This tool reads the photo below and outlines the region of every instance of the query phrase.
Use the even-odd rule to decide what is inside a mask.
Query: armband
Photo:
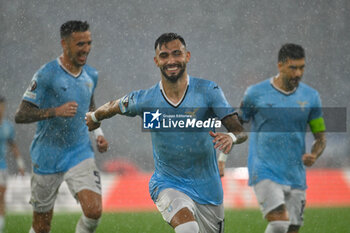
[[[100,127],[96,129],[93,131],[93,132],[96,139],[99,137],[97,136],[104,136],[102,129]]]
[[[92,112],[91,117],[92,121],[96,123],[100,123],[100,121],[96,118],[95,113],[96,112]]]
[[[228,155],[222,152],[220,152],[219,156],[218,161],[226,162]]]
[[[309,125],[312,133],[316,133],[321,132],[326,130],[325,123],[323,117],[319,117],[319,118],[314,119],[309,122]]]

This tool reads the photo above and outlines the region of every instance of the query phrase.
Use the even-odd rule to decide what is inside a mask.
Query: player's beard
[[[167,67],[171,66],[175,66],[173,65],[167,65],[160,68],[161,72],[165,78],[169,81],[173,83],[177,82],[178,79],[181,78],[185,71],[186,67],[186,63],[184,61],[183,63],[177,64],[176,64],[180,69],[179,73],[176,75],[170,75],[172,76],[167,75],[166,71]]]
[[[299,83],[301,79],[301,76],[297,76],[293,78],[291,78],[288,80],[287,85],[288,89],[293,90],[299,86]]]

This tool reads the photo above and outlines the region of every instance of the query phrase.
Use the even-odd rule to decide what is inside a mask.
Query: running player
[[[95,232],[102,212],[101,190],[100,175],[94,161],[94,154],[89,137],[88,129],[85,124],[84,119],[86,112],[94,110],[94,103],[93,94],[97,84],[98,74],[96,70],[86,64],[92,41],[88,23],[79,21],[68,21],[62,25],[60,29],[63,54],[56,59],[46,64],[37,71],[32,80],[30,86],[24,94],[22,101],[15,117],[17,123],[28,123],[37,122],[37,130],[30,150],[33,167],[33,171],[31,183],[31,203],[33,207],[33,222],[30,233],[49,233],[54,205],[58,190],[62,182],[65,181],[74,197],[80,202],[83,213],[76,227],[76,233],[90,233]],[[101,130],[95,132],[97,147],[100,152],[106,152],[108,145]]]
[[[5,195],[7,184],[7,165],[6,160],[7,146],[8,144],[16,160],[19,173],[24,176],[25,169],[25,165],[15,141],[15,133],[14,128],[10,121],[9,121],[4,118],[6,101],[4,97],[0,96],[0,233],[2,233],[5,225]]]
[[[249,171],[249,185],[253,186],[264,217],[269,221],[265,233],[272,233],[298,232],[303,223],[303,214],[305,203],[306,178],[305,171],[305,166],[312,166],[323,151],[326,145],[325,126],[322,114],[320,97],[317,91],[300,81],[304,72],[305,62],[305,51],[300,45],[292,44],[286,44],[281,47],[278,56],[278,75],[255,85],[248,87],[243,98],[240,115],[243,121],[252,121],[249,145],[248,167]],[[310,154],[305,152],[305,135],[308,124],[315,138]]]
[[[188,75],[186,66],[190,59],[190,53],[186,48],[185,40],[180,36],[174,33],[164,33],[155,42],[155,53],[154,61],[161,71],[161,81],[147,90],[134,91],[120,99],[109,102],[99,108],[94,112],[87,113],[86,120],[90,130],[100,127],[100,121],[118,114],[129,116],[134,116],[138,115],[142,117],[146,126],[152,126],[151,133],[155,166],[155,171],[149,183],[149,189],[151,197],[165,220],[174,228],[176,233],[195,232],[207,233],[205,232],[223,232],[224,224],[223,191],[217,165],[215,148],[219,148],[226,153],[230,151],[233,143],[241,143],[247,139],[232,107],[227,102],[220,87],[213,82],[193,77]],[[213,128],[200,128],[206,120],[207,125],[213,124],[213,117],[218,117],[230,133],[212,133]],[[178,126],[170,129],[174,125]]]

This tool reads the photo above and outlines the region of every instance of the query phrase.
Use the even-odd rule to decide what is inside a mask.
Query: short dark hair
[[[61,25],[60,32],[61,39],[65,38],[69,36],[74,32],[84,32],[89,30],[89,24],[86,22],[88,21],[77,21],[71,20],[73,21],[68,21]]]
[[[283,45],[279,51],[278,56],[278,62],[285,62],[289,59],[296,60],[305,58],[305,52],[302,46],[296,44],[290,43],[288,43]]]
[[[0,95],[0,103],[5,103],[6,102],[6,98],[5,97]]]
[[[160,49],[162,45],[174,40],[180,40],[180,41],[186,48],[186,44],[185,41],[182,36],[179,35],[175,33],[171,33],[165,33],[158,37],[158,38],[155,42],[155,47],[154,45],[155,51],[159,45],[159,47]]]

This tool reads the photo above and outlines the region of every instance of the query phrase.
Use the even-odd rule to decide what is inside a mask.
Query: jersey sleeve
[[[229,104],[222,90],[216,83],[213,82],[209,85],[207,95],[209,99],[210,107],[213,109],[214,113],[220,120],[229,115],[234,113],[235,111],[233,107]]]
[[[126,95],[120,99],[119,106],[122,113],[124,115],[133,117],[137,115],[141,115],[139,104],[139,97],[140,91],[134,91]]]
[[[325,131],[326,128],[325,125],[323,117],[321,100],[319,95],[317,92],[314,99],[314,102],[311,108],[308,121],[311,131],[314,133]]]
[[[248,87],[244,94],[243,100],[242,100],[240,108],[238,114],[241,119],[245,122],[249,122],[250,118],[254,115],[255,111],[254,97],[252,89],[252,87]]]
[[[40,107],[44,100],[46,95],[47,87],[47,79],[45,75],[39,71],[33,76],[33,77],[29,86],[25,92],[22,99],[30,102],[34,104],[40,108]]]

